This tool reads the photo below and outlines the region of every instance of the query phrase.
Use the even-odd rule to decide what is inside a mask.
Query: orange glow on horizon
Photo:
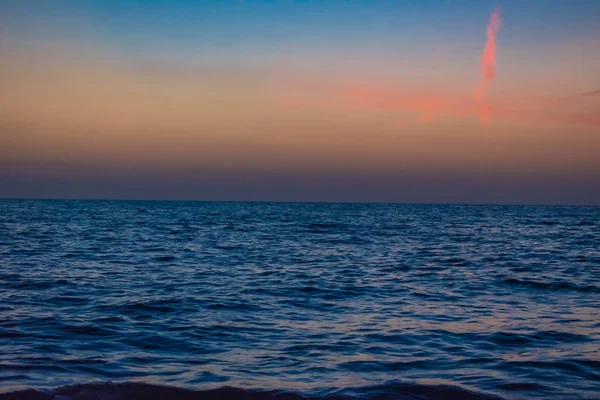
[[[270,171],[291,171],[295,173],[392,173],[396,171],[461,171],[485,169],[496,172],[532,168],[587,172],[598,170],[598,136],[589,134],[600,127],[597,111],[600,98],[596,82],[585,78],[565,92],[564,82],[537,96],[531,86],[533,79],[522,81],[508,69],[502,73],[503,90],[513,84],[518,90],[506,90],[478,105],[469,90],[474,79],[468,68],[453,69],[459,76],[442,69],[440,73],[448,83],[428,79],[436,72],[423,67],[422,76],[411,75],[413,67],[372,58],[369,71],[347,68],[343,58],[335,59],[339,69],[305,68],[301,61],[286,65],[265,63],[258,68],[240,64],[214,65],[203,61],[182,65],[154,60],[145,62],[105,49],[82,45],[61,48],[57,45],[16,44],[12,47],[2,43],[4,61],[0,67],[3,90],[0,96],[0,172],[21,165],[44,172],[47,165],[87,166],[95,171],[144,171],[148,174],[185,170]],[[483,105],[495,119],[484,136],[479,122]],[[389,67],[396,75],[368,73]]]

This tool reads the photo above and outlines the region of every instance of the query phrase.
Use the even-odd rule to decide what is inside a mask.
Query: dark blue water
[[[501,397],[509,399],[533,398],[548,399],[600,398],[600,207],[565,207],[161,202],[75,201],[34,201],[0,200],[0,385],[4,393],[22,389],[46,389],[92,382],[131,382],[125,385],[82,386],[50,392],[29,392],[30,398],[77,398],[77,394],[100,399],[134,397],[149,387],[135,382],[202,390],[231,386],[241,388],[247,399],[254,389],[290,391],[308,397],[409,398],[413,399]],[[171,389],[163,398],[193,393]]]

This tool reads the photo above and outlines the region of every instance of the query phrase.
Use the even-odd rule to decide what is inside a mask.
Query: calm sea
[[[0,386],[5,398],[126,398],[124,393],[159,393],[163,399],[199,393],[246,395],[256,389],[288,391],[309,397],[340,398],[472,399],[501,397],[508,399],[565,399],[600,398],[600,207],[573,207],[271,203],[4,200],[0,202]],[[232,386],[245,391],[194,392],[160,388],[153,385],[165,385],[197,391]],[[84,385],[53,391],[10,393],[22,389],[48,389],[75,384]],[[130,383],[89,385],[106,381]]]

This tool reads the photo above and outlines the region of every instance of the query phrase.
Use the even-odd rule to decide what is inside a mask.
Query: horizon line
[[[552,204],[528,203],[487,203],[443,202],[408,202],[394,201],[390,202],[380,201],[312,201],[274,200],[235,200],[181,199],[146,199],[124,198],[66,198],[50,197],[46,198],[28,197],[0,197],[0,201],[97,201],[120,202],[167,202],[212,203],[267,203],[290,204],[361,204],[384,205],[434,205],[438,206],[442,205],[455,206],[519,206],[542,207],[600,207],[600,203],[574,203]]]

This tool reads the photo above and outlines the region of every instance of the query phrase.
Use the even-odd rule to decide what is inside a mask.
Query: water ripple
[[[3,398],[70,399],[164,398],[292,398],[437,399],[547,398],[568,399],[594,398],[600,391],[600,211],[598,207],[561,207],[161,202],[74,201],[14,201],[0,201],[0,384]],[[13,392],[27,387],[44,391]],[[110,380],[120,383],[88,383]]]

